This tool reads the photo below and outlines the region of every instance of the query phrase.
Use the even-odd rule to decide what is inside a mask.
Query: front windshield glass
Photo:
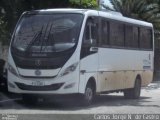
[[[13,42],[13,47],[21,51],[38,52],[59,52],[67,50],[75,46],[78,40],[79,35],[83,17],[83,15],[79,14],[42,14],[32,14],[28,15],[24,15],[24,16],[21,20],[16,30]]]

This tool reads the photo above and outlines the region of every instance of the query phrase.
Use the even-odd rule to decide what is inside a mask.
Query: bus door
[[[97,75],[98,61],[98,49],[97,45],[98,33],[98,28],[97,30],[98,24],[96,22],[97,20],[96,19],[98,18],[94,17],[89,17],[86,22],[83,38],[81,49],[81,53],[80,58],[81,58],[80,65],[80,78],[81,88],[84,88],[88,79],[89,79],[91,75],[92,76],[96,79],[97,79]],[[83,87],[81,86],[84,85]]]

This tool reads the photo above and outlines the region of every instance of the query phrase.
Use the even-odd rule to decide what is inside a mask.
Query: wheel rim
[[[93,96],[93,92],[91,88],[87,88],[86,91],[86,98],[88,102],[92,100]]]

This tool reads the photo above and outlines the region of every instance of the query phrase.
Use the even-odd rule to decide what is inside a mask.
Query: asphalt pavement
[[[66,100],[64,99],[60,101],[53,101],[49,99],[44,101],[40,99],[38,103],[34,105],[29,105],[24,103],[22,99],[22,96],[17,94],[13,94],[3,91],[0,92],[0,114],[16,114],[20,115],[28,114],[35,115],[34,118],[37,115],[43,115],[35,119],[37,119],[42,118],[46,116],[46,114],[52,114],[50,115],[60,114],[64,115],[65,114],[79,114],[77,115],[84,114],[160,114],[160,81],[158,82],[154,82],[150,84],[146,87],[142,88],[141,94],[140,98],[136,100],[130,99],[124,99],[123,94],[121,93],[116,93],[104,95],[99,96],[94,102],[93,104],[87,107],[88,106],[83,106],[80,104],[80,100],[72,101],[74,100]],[[25,116],[24,116],[23,118],[29,118]],[[49,116],[46,118],[50,119],[51,115],[49,118]]]

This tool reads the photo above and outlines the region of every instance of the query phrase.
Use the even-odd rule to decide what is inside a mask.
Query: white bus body
[[[91,102],[94,94],[99,94],[104,92],[123,91],[126,98],[138,98],[140,93],[140,86],[146,86],[152,81],[153,75],[154,48],[153,41],[153,27],[151,23],[128,18],[108,12],[92,10],[72,9],[50,9],[46,10],[43,10],[27,12],[23,14],[18,23],[13,34],[12,40],[9,51],[8,62],[8,90],[13,93],[30,94],[58,94],[62,95],[67,94],[83,94],[85,100],[89,103]],[[69,38],[73,39],[65,42],[60,39]],[[50,17],[49,19],[53,19],[53,23],[46,19]],[[46,44],[50,42],[51,46]],[[61,43],[57,40],[63,41]],[[40,19],[44,19],[39,22]],[[49,23],[45,23],[46,20]],[[63,64],[60,63],[62,60]],[[53,66],[49,64],[53,64]]]

